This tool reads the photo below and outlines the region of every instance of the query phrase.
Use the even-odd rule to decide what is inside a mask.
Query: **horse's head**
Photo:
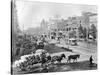
[[[78,53],[77,57],[80,58],[80,55]]]
[[[66,58],[65,54],[62,54],[61,56],[62,58]]]

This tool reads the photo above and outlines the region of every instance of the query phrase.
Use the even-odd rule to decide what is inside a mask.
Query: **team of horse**
[[[73,60],[73,62],[77,62],[77,59],[81,58],[80,57],[80,55],[79,54],[69,55],[67,58],[66,55],[64,53],[62,54],[58,55],[60,56],[57,55],[53,56],[49,55],[47,56],[44,54],[40,55],[42,56],[38,56],[38,55],[33,57],[34,59],[35,64],[36,63],[40,63],[44,64],[49,62],[53,63],[56,62],[61,63],[62,60],[65,59],[67,63],[71,63]]]
[[[67,63],[72,63],[77,62],[77,59],[81,57],[80,56],[79,54],[69,55],[67,58],[66,55],[64,53],[59,55],[60,56],[56,55],[52,56],[50,55],[46,56],[44,52],[43,54],[39,55],[41,56],[37,55],[35,57],[35,55],[27,57],[26,58],[27,61],[25,61],[19,64],[20,66],[18,67],[22,70],[29,70],[33,67],[31,66],[37,64],[41,64],[41,66],[42,68],[47,68],[50,63],[51,65],[54,64],[56,63],[54,62],[61,63],[62,63],[62,60],[65,59]],[[70,61],[73,60],[73,62]],[[46,67],[46,66],[47,66],[47,67]]]
[[[61,54],[60,56],[53,56],[51,60],[51,62],[55,62],[56,61],[60,63],[62,63],[60,62],[64,59],[68,62],[66,63],[71,63],[71,60],[73,60],[73,62],[77,62],[77,59],[81,57],[80,56],[79,54],[71,55],[70,54],[67,58],[65,54]]]

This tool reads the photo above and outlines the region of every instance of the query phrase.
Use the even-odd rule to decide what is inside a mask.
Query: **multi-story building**
[[[86,33],[87,36],[87,40],[90,32],[89,31],[89,29],[90,29],[92,24],[94,24],[97,28],[97,13],[87,12],[83,12],[82,15],[82,26],[86,28],[87,30],[87,35]]]
[[[77,38],[79,36],[78,29],[80,25],[86,28],[89,28],[91,24],[93,24],[97,25],[97,15],[94,13],[88,12],[84,12],[83,11],[82,16],[78,16],[68,17],[68,19],[63,19],[59,18],[61,19],[54,18],[50,19],[48,23],[48,30],[51,32],[53,32],[57,34],[58,35],[60,33],[65,34],[63,35],[69,36],[69,32],[70,33],[74,31]]]
[[[97,25],[97,14],[96,13],[88,12],[83,12],[82,15],[82,26],[87,28],[90,27],[91,24],[93,24]]]
[[[48,26],[48,22],[43,19],[41,22],[41,24],[40,28],[42,33],[47,32]]]
[[[89,17],[89,21],[90,27],[93,23],[97,28],[97,14],[93,13],[95,14],[93,14]]]
[[[79,16],[74,16],[76,17],[70,17],[67,19],[50,19],[49,23],[48,27],[49,25],[49,30],[52,32],[56,33],[57,35],[62,34],[68,36],[69,32],[74,31],[76,31],[77,33],[78,28],[81,23],[81,20]]]

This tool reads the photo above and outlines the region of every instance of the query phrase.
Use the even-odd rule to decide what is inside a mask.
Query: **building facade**
[[[55,36],[58,37],[62,35],[67,36],[65,37],[69,37],[69,34],[71,34],[71,36],[74,31],[74,36],[78,38],[79,36],[79,31],[78,30],[79,26],[83,26],[82,27],[87,29],[90,28],[91,24],[95,24],[96,27],[97,23],[97,14],[89,12],[83,12],[81,16],[75,16],[66,18],[68,19],[56,18],[50,18],[48,22],[46,23],[43,21],[42,20],[41,26],[43,24],[48,31],[49,35],[51,34],[51,36]],[[46,24],[46,26],[44,25]],[[88,34],[87,35],[88,37]]]

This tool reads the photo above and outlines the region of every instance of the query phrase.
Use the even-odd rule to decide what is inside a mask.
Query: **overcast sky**
[[[82,14],[80,13],[84,11],[91,12],[97,12],[97,7],[93,5],[84,5],[68,4],[52,3],[41,2],[25,1],[20,0],[16,1],[17,12],[19,25],[21,29],[22,29],[24,25],[24,29],[26,29],[32,27],[36,27],[40,25],[39,23],[40,23],[42,19],[48,20],[49,18],[54,16],[55,15],[59,15],[63,18],[66,18],[70,16],[79,16]]]

